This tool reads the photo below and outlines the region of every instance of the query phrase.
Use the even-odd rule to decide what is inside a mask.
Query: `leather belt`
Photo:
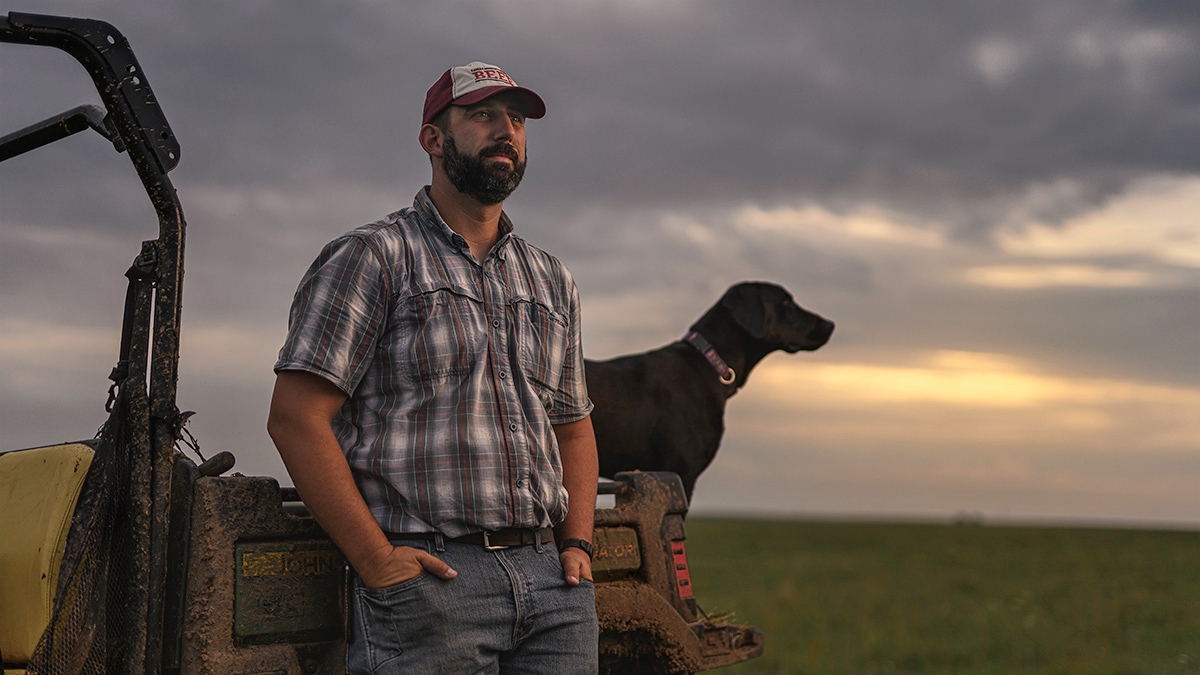
[[[546,543],[554,543],[553,528],[533,529],[506,528],[495,531],[483,531],[453,538],[445,538],[449,541],[482,546],[487,549],[500,549],[518,546],[533,545],[539,542]],[[434,540],[438,533],[389,533],[390,538],[409,539]]]

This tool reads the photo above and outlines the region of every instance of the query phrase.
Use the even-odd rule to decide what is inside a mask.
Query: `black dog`
[[[589,394],[596,407],[591,415],[596,436],[601,476],[612,476],[623,470],[672,471],[680,476],[690,502],[696,480],[716,455],[724,429],[723,418],[726,400],[744,386],[750,371],[766,355],[780,348],[790,353],[819,349],[830,338],[835,324],[798,306],[785,288],[765,282],[743,282],[730,287],[718,302],[694,323],[686,338],[649,352],[601,361],[585,361]]]

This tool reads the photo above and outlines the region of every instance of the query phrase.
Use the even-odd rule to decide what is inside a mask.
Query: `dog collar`
[[[721,383],[727,385],[733,384],[736,378],[735,372],[720,356],[712,345],[700,334],[693,330],[685,335],[684,340],[700,351],[717,372]]]

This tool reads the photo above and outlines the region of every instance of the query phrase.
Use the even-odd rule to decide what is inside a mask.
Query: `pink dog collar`
[[[736,378],[735,372],[720,356],[712,345],[702,335],[695,331],[689,331],[683,339],[701,352],[717,372],[721,383],[727,385],[733,384]]]

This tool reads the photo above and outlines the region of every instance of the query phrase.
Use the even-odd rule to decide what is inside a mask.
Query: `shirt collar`
[[[413,206],[417,213],[421,214],[420,221],[444,238],[450,244],[470,256],[470,248],[468,242],[459,234],[453,231],[445,222],[440,215],[428,194],[430,186],[426,185],[416,195]],[[502,210],[499,223],[500,237],[489,255],[494,254],[501,257],[505,246],[512,237],[513,227],[512,223],[508,216]]]

